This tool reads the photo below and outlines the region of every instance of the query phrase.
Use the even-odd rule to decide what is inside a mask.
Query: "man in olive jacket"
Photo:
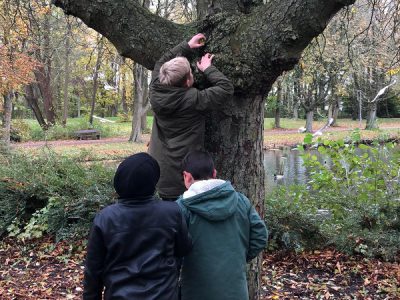
[[[181,258],[191,250],[191,240],[188,234],[186,223],[177,204],[172,202],[162,201],[154,197],[155,187],[159,177],[159,167],[156,160],[146,153],[138,153],[127,158],[119,165],[114,178],[114,187],[119,196],[118,203],[106,207],[97,214],[94,220],[88,243],[87,255],[85,263],[83,300],[101,300],[104,289],[104,299],[135,300],[178,300],[178,277]]]
[[[205,38],[204,34],[197,34],[188,42],[183,42],[165,53],[156,64],[152,76],[152,81],[150,87],[150,101],[155,115],[152,129],[152,133],[148,152],[159,162],[161,173],[157,188],[159,195],[164,199],[174,200],[186,190],[183,183],[181,169],[181,161],[190,150],[199,150],[204,148],[205,122],[205,111],[217,109],[233,95],[234,89],[232,83],[212,64],[213,55],[206,53],[197,64],[197,68],[203,73],[211,85],[210,87],[202,90],[193,87],[193,76],[187,57],[193,54],[193,50],[204,45]]]
[[[186,219],[193,242],[193,249],[184,259],[181,274],[182,285],[181,290],[182,300],[245,300],[249,298],[248,294],[246,274],[246,262],[256,257],[266,246],[268,233],[264,223],[250,202],[243,194],[236,192],[229,181],[217,179],[212,158],[206,151],[194,151],[187,154],[183,162],[183,173],[185,185],[188,189],[177,201]]]

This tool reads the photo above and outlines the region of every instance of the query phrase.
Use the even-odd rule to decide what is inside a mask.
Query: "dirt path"
[[[100,144],[108,144],[128,142],[128,137],[113,137],[111,138],[103,138],[99,140],[66,140],[44,141],[31,141],[19,143],[12,143],[13,147],[18,148],[34,148],[46,146],[54,147],[63,146],[82,146]],[[276,145],[293,145],[302,141],[303,135],[299,133],[298,129],[292,129],[281,128],[277,129],[268,129],[264,131],[264,148],[268,149]],[[353,131],[356,128],[345,126],[339,126],[335,127],[330,127],[323,132],[325,133]],[[380,129],[387,129],[400,130],[397,124],[387,124],[380,126]],[[150,134],[143,134],[143,143],[148,143],[150,139]],[[314,132],[318,130],[318,128],[314,128]]]
[[[12,143],[13,147],[18,148],[31,148],[47,146],[52,146],[50,147],[57,146],[80,146],[100,144],[108,144],[128,142],[128,137],[113,137],[111,138],[104,138],[97,140],[77,140],[73,139],[69,140],[65,140],[43,141],[31,141],[19,143]],[[143,143],[147,143],[150,137],[148,133],[143,136]]]

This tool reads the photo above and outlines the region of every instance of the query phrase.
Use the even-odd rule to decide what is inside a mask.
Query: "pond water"
[[[295,148],[286,148],[282,149],[265,150],[264,154],[265,181],[266,191],[268,193],[275,187],[279,185],[302,184],[306,184],[308,177],[308,173],[306,169],[303,165],[303,161],[300,152]],[[319,161],[328,165],[331,163],[329,158],[322,156],[317,150],[308,150],[313,154],[317,156]],[[396,146],[395,152],[400,152],[400,146]]]

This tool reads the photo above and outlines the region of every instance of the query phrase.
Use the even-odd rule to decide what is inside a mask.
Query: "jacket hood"
[[[181,104],[184,99],[185,94],[189,89],[184,87],[179,87],[167,86],[157,82],[153,84],[151,91],[151,95],[150,99],[153,111],[157,114],[170,114],[174,113],[177,109],[181,107]]]
[[[186,198],[181,197],[182,204],[189,210],[209,220],[214,221],[221,221],[226,219],[233,215],[236,210],[238,203],[238,199],[237,194],[229,181],[225,181],[219,180],[220,184],[215,187],[204,192],[199,193],[193,196]]]

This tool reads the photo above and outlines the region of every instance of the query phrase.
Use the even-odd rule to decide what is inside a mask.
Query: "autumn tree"
[[[16,92],[20,91],[22,86],[33,81],[33,71],[40,66],[38,62],[33,59],[24,52],[25,48],[21,46],[21,40],[25,39],[27,35],[26,25],[17,13],[17,7],[13,1],[1,0],[0,3],[0,95],[4,105],[0,106],[0,112],[2,112],[2,139],[7,146],[10,141],[11,118],[12,108],[12,100]]]
[[[214,53],[216,66],[233,81],[235,88],[235,95],[224,107],[221,111],[212,113],[208,120],[206,147],[215,157],[217,168],[222,177],[231,180],[235,186],[249,196],[263,217],[264,193],[263,145],[264,99],[276,79],[283,71],[292,69],[298,61],[302,52],[312,39],[323,31],[332,17],[344,6],[352,4],[355,0],[341,0],[323,1],[319,0],[277,1],[239,1],[235,2],[224,0],[211,1],[203,0],[197,1],[197,22],[186,24],[178,24],[167,20],[149,12],[134,0],[119,0],[98,2],[86,0],[54,0],[54,4],[70,14],[80,18],[90,27],[99,32],[114,44],[122,56],[128,57],[150,69],[165,50],[172,47],[197,32],[202,32],[208,37],[203,51]],[[250,291],[250,299],[258,299],[258,285],[259,264],[253,264],[249,273]]]
[[[346,30],[345,32],[348,43],[348,55],[351,65],[353,89],[351,94],[353,99],[360,105],[360,117],[362,112],[362,107],[366,107],[366,129],[372,129],[377,127],[376,121],[376,117],[379,101],[385,97],[375,97],[380,90],[394,81],[393,76],[398,73],[400,66],[400,53],[399,49],[400,35],[398,30],[400,5],[398,1],[390,0],[379,0],[374,1],[360,0],[352,9],[348,11],[347,24],[353,30]]]

